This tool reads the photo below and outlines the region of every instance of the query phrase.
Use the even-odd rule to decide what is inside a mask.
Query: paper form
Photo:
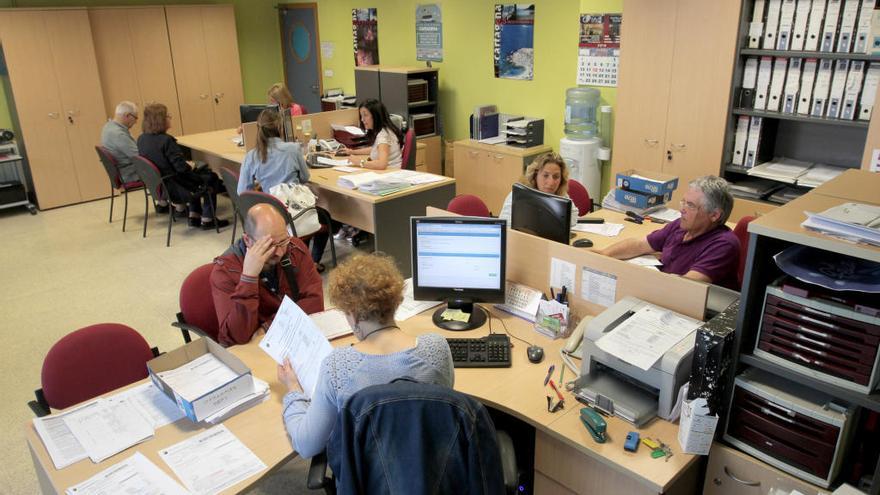
[[[204,418],[203,422],[211,424],[216,424],[229,417],[267,399],[269,395],[269,387],[268,383],[256,377],[253,377],[253,392],[229,404],[211,415]]]
[[[266,469],[266,465],[224,425],[218,425],[179,443],[159,451],[159,455],[168,465],[191,493],[198,495],[204,495],[216,493],[250,477]]]
[[[334,167],[339,166],[339,167],[346,166],[350,166],[351,162],[347,159],[332,159],[327,157],[321,156],[317,156],[317,163],[324,164],[334,166]]]
[[[615,237],[623,230],[624,226],[623,224],[605,222],[601,224],[578,224],[570,229],[574,231],[590,233],[596,234],[608,237]]]
[[[644,255],[626,260],[627,262],[638,265],[642,266],[653,267],[662,266],[663,263],[656,256],[650,255]]]
[[[138,413],[128,400],[115,400],[99,399],[92,404],[64,417],[64,422],[85,450],[92,461],[97,463],[153,436],[154,432],[152,425]]]
[[[412,317],[426,310],[442,304],[442,301],[419,301],[414,299],[412,281],[411,277],[404,281],[403,297],[403,301],[395,312],[395,320],[399,321],[403,321]]]
[[[285,296],[268,331],[259,346],[277,362],[281,365],[285,357],[289,358],[298,380],[307,396],[312,397],[319,377],[321,361],[332,351],[332,347],[327,339],[316,325],[293,300]]]
[[[345,313],[336,308],[309,315],[313,322],[328,339],[332,339],[353,333],[353,331],[346,317]]]
[[[83,482],[68,488],[65,493],[69,495],[103,495],[113,493],[123,493],[127,495],[185,495],[189,493],[172,478],[160,469],[142,454],[138,452],[129,458],[110,467]]]
[[[558,289],[566,287],[567,291],[575,294],[576,265],[572,263],[556,258],[551,258],[550,282],[549,286]]]
[[[179,395],[190,402],[228,383],[238,377],[237,373],[211,353],[206,353],[176,369],[159,372],[159,377]]]
[[[679,315],[669,310],[651,305],[647,305],[597,340],[596,345],[604,351],[628,363],[648,371],[657,360],[680,341],[700,326],[701,322]]]
[[[40,418],[34,418],[33,423],[36,431],[40,437],[56,468],[61,469],[88,457],[87,452],[73,434],[64,421],[64,417],[72,414],[83,408],[91,406],[94,402],[67,411],[62,413]]]
[[[602,272],[583,267],[582,271],[581,290],[581,298],[593,303],[607,307],[614,305],[616,298],[616,290],[617,278],[615,275]]]
[[[158,389],[149,381],[136,387],[126,390],[108,398],[108,400],[127,400],[138,412],[145,419],[151,423],[154,429],[177,421],[185,416],[174,400],[170,398],[162,391]]]
[[[351,173],[360,171],[361,169],[357,167],[347,166],[335,166],[334,169],[339,171]]]

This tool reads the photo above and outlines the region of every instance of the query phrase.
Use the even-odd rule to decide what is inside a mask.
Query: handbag
[[[269,193],[283,202],[288,210],[293,221],[295,230],[296,237],[304,237],[312,234],[318,231],[321,227],[316,206],[316,196],[307,186],[293,183],[283,183],[275,186],[270,189]]]

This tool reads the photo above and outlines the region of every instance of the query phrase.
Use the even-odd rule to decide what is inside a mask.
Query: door
[[[317,4],[313,3],[279,5],[282,43],[282,52],[285,74],[285,82],[292,95],[295,102],[305,107],[309,113],[321,112],[321,101],[322,87],[320,53],[320,43],[318,33]]]
[[[235,18],[232,4],[219,6],[205,6],[201,7],[211,91],[210,98],[214,106],[214,129],[227,129],[237,127],[241,124],[239,107],[244,102]]]
[[[180,111],[180,115],[173,115],[172,125],[179,128],[180,134],[192,134],[215,130],[214,108],[209,77],[209,70],[201,10],[200,6],[166,6],[165,10]],[[240,73],[236,75],[240,80]]]

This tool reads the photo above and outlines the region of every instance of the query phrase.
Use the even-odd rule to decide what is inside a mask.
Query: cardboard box
[[[663,195],[652,195],[626,190],[619,187],[615,189],[615,199],[622,204],[634,207],[640,209],[644,209],[656,206],[668,202],[671,198],[671,191]]]
[[[658,172],[634,169],[630,169],[617,174],[616,179],[616,187],[620,189],[651,195],[659,196],[669,194],[675,191],[678,186],[678,177]]]
[[[147,362],[148,371],[153,384],[178,404],[178,406],[190,420],[197,422],[201,421],[234,402],[252,393],[254,389],[253,379],[251,370],[239,359],[217,343],[210,339],[200,338],[172,351],[166,353]],[[208,353],[212,354],[238,374],[236,378],[193,400],[189,401],[180,396],[166,383],[157,374],[161,372],[176,369],[197,358]]]

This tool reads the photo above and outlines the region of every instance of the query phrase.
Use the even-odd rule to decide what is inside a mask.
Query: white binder
[[[826,6],[826,0],[813,0],[810,11],[805,41],[803,49],[807,51],[818,51],[820,37],[822,33],[823,22]]]
[[[868,53],[871,45],[871,31],[875,2],[874,0],[863,0],[859,14],[858,20],[856,26],[852,51],[854,53]]]
[[[850,52],[855,29],[855,25],[859,10],[859,0],[843,0],[842,8],[840,18],[838,40],[835,52]]]
[[[749,37],[748,48],[760,48],[760,41],[763,34],[763,28],[764,10],[765,4],[764,0],[755,0],[752,17],[749,27]]]
[[[750,122],[747,140],[746,154],[743,166],[746,168],[753,168],[757,163],[757,156],[760,144],[762,121],[764,120],[760,117],[752,117]]]
[[[796,4],[796,0],[782,0],[782,4],[780,9],[779,24],[777,31],[777,50],[789,50],[790,48],[795,11]]]
[[[746,61],[744,66],[742,87],[746,89],[753,89],[756,87],[758,68],[758,57],[749,57]]]
[[[822,31],[822,35],[820,45],[820,51],[826,52],[830,52],[834,51],[834,45],[840,9],[841,0],[827,0],[827,8]]]
[[[843,102],[849,66],[849,60],[842,59],[835,62],[834,72],[831,85],[827,108],[825,116],[831,118],[839,118]]]
[[[739,116],[737,122],[734,141],[734,148],[731,163],[737,166],[743,166],[748,138],[748,133],[750,117],[746,116]]]
[[[819,117],[823,117],[830,89],[831,78],[833,70],[833,59],[820,59],[814,87],[810,116]]]
[[[790,49],[799,51],[803,49],[805,41],[807,25],[812,5],[811,0],[797,0],[790,44]]]
[[[788,62],[788,71],[783,91],[782,104],[782,113],[795,113],[798,100],[797,100],[800,83],[800,79],[803,62],[803,58],[790,58]]]
[[[859,105],[858,120],[870,120],[873,106],[875,101],[878,84],[880,81],[880,64],[876,63],[870,63],[866,75]]]
[[[777,57],[774,61],[770,86],[767,99],[766,110],[775,112],[779,111],[782,97],[782,93],[785,82],[788,58],[782,57]]]
[[[865,62],[860,60],[851,61],[846,83],[846,87],[844,94],[843,104],[840,119],[853,120],[856,115],[856,109],[862,84]]]
[[[766,110],[767,97],[772,73],[772,57],[766,56],[765,57],[761,57],[758,70],[757,81],[755,91],[755,96],[754,109],[759,110]]]
[[[817,65],[817,59],[813,58],[809,58],[804,60],[798,103],[796,113],[806,115],[809,113],[813,87]]]
[[[763,43],[761,48],[771,50],[776,49],[776,37],[779,20],[780,9],[782,0],[767,0],[767,16],[765,22]]]

